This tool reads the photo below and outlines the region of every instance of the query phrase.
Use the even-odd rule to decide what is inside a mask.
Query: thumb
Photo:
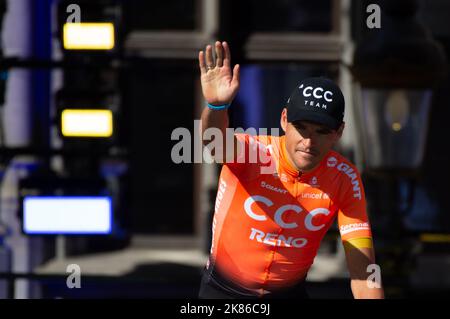
[[[239,64],[236,64],[233,69],[233,76],[231,81],[231,85],[233,88],[237,88],[239,87],[240,75],[240,68]]]

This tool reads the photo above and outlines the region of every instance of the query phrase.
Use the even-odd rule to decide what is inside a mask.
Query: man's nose
[[[308,138],[304,138],[302,142],[304,147],[307,148],[308,148],[312,147],[313,143],[312,138],[310,137],[306,137]]]

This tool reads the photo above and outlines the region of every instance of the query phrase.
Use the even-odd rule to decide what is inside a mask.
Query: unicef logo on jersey
[[[334,157],[329,157],[327,161],[327,166],[330,167],[335,167],[337,164],[337,159]]]

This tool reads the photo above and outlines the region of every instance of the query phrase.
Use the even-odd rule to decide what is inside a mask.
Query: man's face
[[[344,124],[337,130],[330,129],[327,126],[306,121],[287,122],[287,110],[284,109],[281,116],[281,124],[286,136],[286,151],[292,163],[299,171],[306,172],[315,168],[334,145],[338,141],[342,134],[344,128]]]

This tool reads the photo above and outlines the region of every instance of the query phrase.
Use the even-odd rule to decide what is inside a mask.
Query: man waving
[[[280,121],[285,136],[252,136],[245,134],[234,134],[230,140],[225,137],[228,124],[228,110],[239,89],[239,64],[231,70],[230,49],[226,42],[215,42],[216,56],[214,60],[211,45],[199,53],[199,62],[203,95],[208,104],[202,112],[202,133],[209,128],[218,128],[223,134],[212,155],[219,162],[224,164],[220,175],[213,222],[213,234],[211,252],[203,276],[199,294],[199,298],[307,298],[304,282],[324,236],[337,217],[351,279],[351,288],[355,298],[383,298],[382,284],[368,285],[368,265],[375,263],[370,224],[367,215],[363,184],[358,171],[349,161],[332,149],[341,136],[345,125],[343,121],[345,104],[342,92],[331,80],[322,77],[302,79],[294,90],[281,114]]]

